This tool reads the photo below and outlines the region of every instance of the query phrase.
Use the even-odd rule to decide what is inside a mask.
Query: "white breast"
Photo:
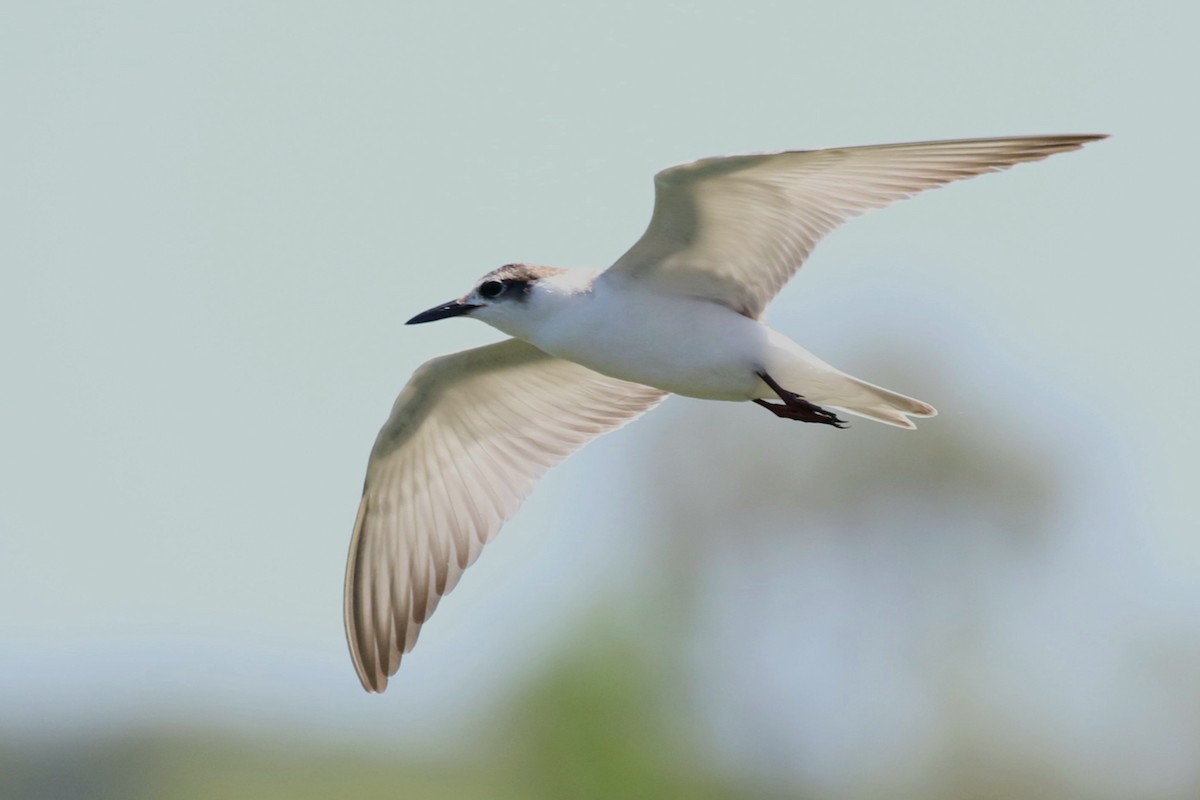
[[[762,384],[755,373],[767,363],[770,333],[766,327],[715,302],[676,295],[614,289],[601,282],[592,291],[565,298],[527,338],[544,351],[576,362],[607,375],[698,398],[722,400],[745,400],[758,394]]]

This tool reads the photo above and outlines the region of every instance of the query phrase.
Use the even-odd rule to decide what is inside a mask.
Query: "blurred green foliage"
[[[35,746],[10,743],[0,745],[0,797],[4,800],[284,800],[348,797],[363,800],[383,798],[470,800],[525,800],[575,798],[684,798],[706,800],[749,796],[734,789],[690,753],[681,726],[669,723],[660,695],[663,675],[634,646],[604,634],[605,625],[597,625],[588,638],[569,645],[514,697],[485,738],[489,746],[468,745],[436,762],[360,753],[344,742],[330,748],[285,737],[271,739],[242,734],[153,730],[105,739]]]

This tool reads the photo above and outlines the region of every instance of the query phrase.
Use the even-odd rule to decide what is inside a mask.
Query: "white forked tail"
[[[839,370],[780,334],[771,330],[771,346],[766,363],[766,371],[786,390],[797,393],[810,402],[823,407],[830,406],[858,416],[909,430],[917,428],[909,417],[932,417],[938,414],[932,406],[914,398],[891,391],[859,379]],[[775,399],[764,391],[763,398]],[[762,389],[768,391],[768,385],[764,383]]]
[[[841,409],[852,414],[913,431],[917,427],[908,417],[932,417],[937,415],[936,409],[926,403],[866,382],[842,373],[837,386],[824,403]]]

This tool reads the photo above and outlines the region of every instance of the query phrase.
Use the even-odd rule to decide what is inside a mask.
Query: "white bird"
[[[546,470],[597,436],[620,427],[654,407],[669,393],[714,400],[753,401],[780,417],[843,427],[834,409],[910,430],[913,417],[934,417],[933,406],[848,376],[762,323],[764,308],[804,262],[820,238],[850,217],[943,184],[1078,148],[1104,135],[1054,135],[914,143],[714,158],[666,169],[655,177],[655,207],[647,231],[617,262],[604,272],[511,264],[484,275],[467,295],[411,318],[409,325],[462,315],[480,319],[514,338],[434,359],[417,370],[399,396],[372,449],[348,558],[343,609],[350,652],[364,689],[381,692],[415,643],[421,626]]]

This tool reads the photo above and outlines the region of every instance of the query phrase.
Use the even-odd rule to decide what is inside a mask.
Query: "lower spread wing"
[[[630,277],[668,291],[717,300],[754,319],[800,267],[820,238],[849,218],[933,187],[1077,148],[1104,135],[1061,135],[929,142],[714,158],[666,169],[655,177],[656,201],[648,231],[604,274],[603,281]]]
[[[653,407],[666,396],[660,390],[607,377],[569,361],[553,357],[522,341],[513,339],[431,360],[417,371],[399,396],[373,448],[349,553],[345,589],[345,624],[352,658],[365,689],[383,692],[402,655],[414,647],[421,624],[431,615],[441,596],[449,592],[544,472],[595,437],[619,427]]]

